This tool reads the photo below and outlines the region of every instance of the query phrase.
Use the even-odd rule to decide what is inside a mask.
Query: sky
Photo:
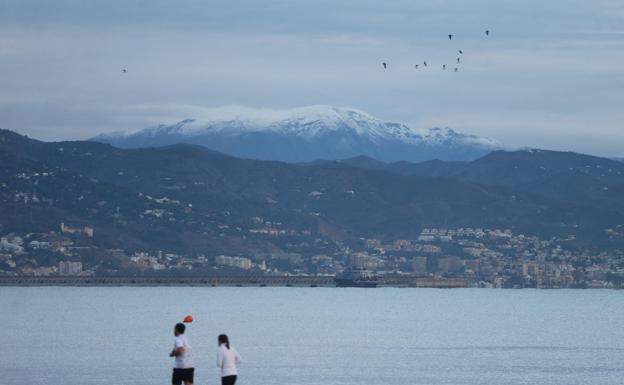
[[[624,158],[624,3],[620,0],[427,0],[316,0],[312,1],[188,0],[54,0],[0,0],[0,126],[42,140],[88,139],[100,133],[137,130],[159,124],[171,124],[211,108],[234,105],[278,109],[320,104],[358,108],[387,121],[404,123],[415,129],[443,127],[491,138],[511,148],[531,147],[573,151]],[[453,71],[460,48],[463,52],[458,72]]]

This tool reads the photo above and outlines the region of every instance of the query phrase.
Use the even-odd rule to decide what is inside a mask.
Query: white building
[[[16,254],[22,254],[24,251],[23,245],[23,241],[21,237],[16,236],[11,238],[5,237],[0,238],[0,251],[5,251],[10,252]]]
[[[79,275],[82,271],[82,263],[80,262],[62,261],[59,264],[59,274],[62,275]]]
[[[234,256],[218,255],[215,260],[217,265],[234,267],[247,270],[253,266],[251,259]]]
[[[88,237],[92,238],[94,235],[94,231],[93,227],[87,226],[83,228],[73,228],[64,224],[65,223],[61,223],[61,232],[65,234],[83,234]]]

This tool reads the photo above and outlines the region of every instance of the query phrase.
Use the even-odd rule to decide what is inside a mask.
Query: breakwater
[[[0,276],[0,286],[206,286],[210,287],[229,286],[254,286],[258,287],[269,286],[318,287],[336,287],[335,276],[234,276],[212,277],[97,277],[75,276],[49,276],[45,277],[27,276]],[[469,286],[469,282],[462,278],[420,277],[408,276],[389,276],[380,278],[378,286],[406,287],[456,288]]]

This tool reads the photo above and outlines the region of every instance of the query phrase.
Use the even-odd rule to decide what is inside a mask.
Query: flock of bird
[[[461,62],[461,55],[463,55],[463,50],[459,49],[458,52],[459,56],[456,57],[456,65],[454,68],[454,72],[458,72],[459,70],[459,66]],[[388,69],[388,63],[386,62],[382,62],[382,65],[384,69]],[[455,35],[453,34],[448,34],[448,40],[452,40]],[[489,36],[490,34],[490,30],[485,30],[485,36]],[[424,61],[422,64],[423,67],[427,67],[428,65],[427,61]],[[448,65],[444,64],[442,66],[442,70],[446,70]],[[415,69],[419,69],[420,64],[415,64],[414,67]]]
[[[462,51],[461,49],[457,51],[460,56],[457,56],[456,61],[456,65],[454,68],[454,72],[458,72],[460,63],[461,63],[461,55],[463,55],[463,49]],[[388,63],[386,62],[382,62],[382,65],[384,69],[388,69]],[[448,39],[451,40],[456,35],[452,34],[448,34]],[[485,36],[489,36],[490,34],[490,30],[485,30]],[[423,67],[427,67],[428,65],[427,61],[424,61],[422,64]],[[446,70],[448,65],[444,64],[442,66],[442,70]],[[415,69],[419,69],[419,64],[415,64],[414,67]],[[125,74],[127,73],[127,69],[122,69],[122,73]]]

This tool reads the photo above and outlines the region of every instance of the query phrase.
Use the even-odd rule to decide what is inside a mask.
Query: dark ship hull
[[[360,280],[356,280],[336,278],[336,286],[339,287],[347,287],[370,288],[376,288],[378,283],[375,281]]]

